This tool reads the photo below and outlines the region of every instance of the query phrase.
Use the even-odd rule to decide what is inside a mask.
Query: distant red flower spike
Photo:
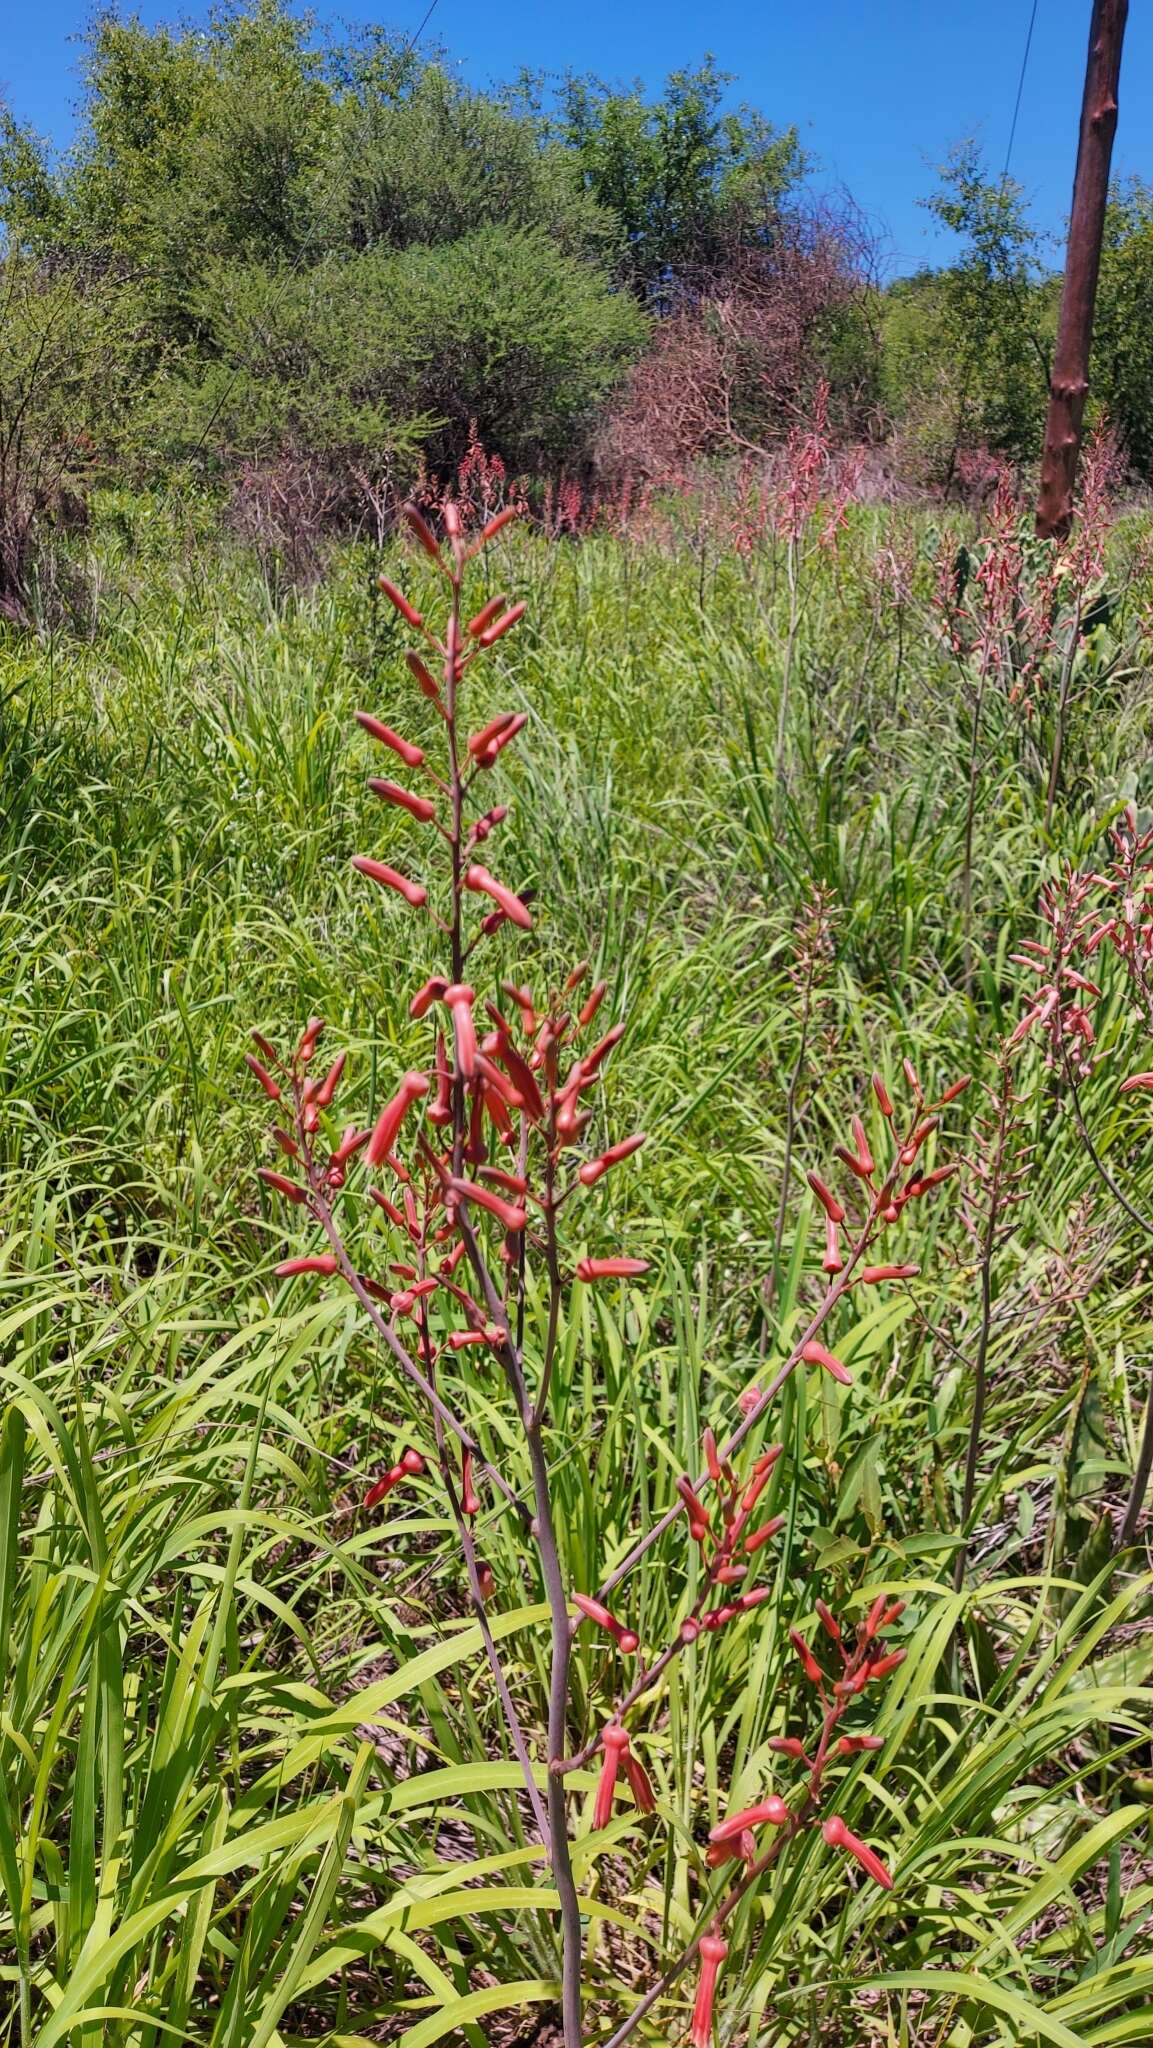
[[[488,521],[472,546],[470,552],[474,554],[496,537],[510,521],[518,516],[518,508],[514,506],[506,506]]]
[[[811,1171],[806,1174],[808,1184],[825,1211],[826,1216],[835,1224],[842,1224],[845,1219],[845,1210],[820,1176]]]
[[[368,1143],[366,1158],[368,1164],[376,1168],[384,1163],[391,1152],[402,1124],[413,1104],[428,1091],[428,1075],[412,1069],[404,1075],[399,1090],[381,1112]]]
[[[884,1082],[879,1073],[874,1072],[872,1079],[872,1087],[882,1114],[886,1119],[891,1119],[894,1114],[893,1105]]]
[[[402,509],[402,516],[421,545],[437,565],[443,567],[443,561],[438,544],[431,530],[418,509],[414,504],[408,503]]]
[[[397,587],[383,574],[378,577],[379,588],[409,625],[418,630],[423,624],[422,616]]]
[[[436,814],[435,805],[432,801],[407,790],[387,779],[374,777],[369,779],[368,786],[373,793],[383,800],[404,809],[420,822],[426,823],[434,820]]]
[[[352,857],[351,866],[381,886],[401,894],[413,909],[424,907],[427,902],[427,890],[424,886],[413,882],[388,865],[371,858],[359,855]]]
[[[581,1258],[576,1267],[576,1278],[587,1284],[601,1279],[638,1277],[649,1269],[649,1261],[636,1258],[613,1256],[596,1258]]]
[[[245,1062],[270,1100],[281,1101],[281,1088],[257,1058],[251,1053],[245,1052],[244,1057]]]
[[[337,1057],[316,1093],[315,1102],[318,1109],[326,1109],[330,1107],[344,1070],[347,1054],[343,1050]]]
[[[305,1200],[304,1190],[285,1176],[270,1168],[259,1168],[258,1175],[269,1187],[280,1193],[291,1202],[298,1204]]]
[[[453,1193],[483,1208],[496,1217],[506,1231],[515,1234],[525,1230],[526,1214],[524,1208],[507,1201],[493,1191],[474,1182],[453,1177],[448,1184]]]
[[[525,602],[515,604],[482,633],[478,637],[479,645],[486,648],[490,647],[519,622],[526,610]]]
[[[275,1267],[276,1277],[286,1278],[304,1274],[316,1274],[330,1278],[338,1269],[338,1259],[329,1253],[289,1259],[281,1262]]]
[[[826,1237],[823,1270],[831,1276],[843,1271],[844,1261],[840,1253],[839,1227],[830,1216],[826,1215],[825,1222]]]
[[[888,1281],[904,1280],[919,1276],[920,1268],[917,1264],[896,1264],[892,1265],[865,1266],[857,1276],[860,1284],[877,1284]]]
[[[478,637],[502,612],[508,604],[507,594],[498,594],[489,600],[474,617],[467,622],[466,631],[472,637]]]
[[[892,1879],[886,1867],[878,1856],[854,1834],[849,1830],[840,1816],[833,1815],[822,1824],[822,1835],[827,1845],[842,1848],[857,1861],[867,1874],[885,1890],[892,1889]]]
[[[713,2025],[713,2012],[718,1974],[728,1952],[726,1942],[719,1936],[704,1934],[699,1941],[700,1969],[689,2036],[690,2048],[711,2048]]]
[[[420,655],[413,650],[408,650],[405,655],[405,661],[422,694],[433,703],[440,706],[440,689],[437,681]]]
[[[578,1171],[578,1178],[583,1185],[592,1186],[616,1164],[631,1156],[646,1143],[646,1133],[638,1133],[613,1145],[600,1158],[585,1163]]]
[[[804,1637],[795,1629],[789,1629],[789,1638],[800,1661],[806,1677],[817,1686],[823,1685],[825,1676]]]
[[[1120,1084],[1119,1093],[1124,1094],[1136,1090],[1153,1089],[1153,1072],[1142,1072],[1130,1076]]]
[[[422,749],[404,739],[391,728],[369,713],[359,711],[355,713],[356,720],[369,735],[396,753],[409,768],[419,767],[424,761],[425,757]]]
[[[603,1732],[601,1741],[604,1758],[599,1781],[594,1811],[593,1830],[603,1829],[611,1819],[615,1787],[622,1757],[629,1747],[629,1738],[626,1731],[618,1724],[610,1724]]]
[[[465,870],[464,879],[465,886],[475,893],[485,893],[494,900],[505,917],[522,929],[528,930],[532,928],[532,916],[520,898],[493,877],[485,867],[471,863]]]
[[[743,1831],[762,1825],[783,1826],[791,1819],[790,1811],[784,1800],[775,1794],[762,1801],[730,1816],[710,1830],[709,1841],[715,1843],[738,1838]]]
[[[852,1384],[852,1376],[839,1360],[822,1344],[817,1339],[811,1339],[802,1348],[801,1356],[804,1363],[821,1365],[838,1382],[847,1386]]]

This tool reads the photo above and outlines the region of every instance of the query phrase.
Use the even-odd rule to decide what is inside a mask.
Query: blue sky
[[[884,235],[889,269],[904,270],[948,257],[948,245],[916,202],[934,183],[934,169],[955,142],[976,136],[996,172],[1004,160],[1032,0],[967,0],[955,6],[932,0],[776,0],[715,0],[705,9],[682,0],[503,0],[496,7],[473,0],[438,0],[431,28],[472,83],[510,76],[522,65],[541,70],[592,70],[614,82],[640,77],[650,84],[708,51],[737,78],[731,96],[754,103],[778,124],[796,123],[825,186],[845,185]],[[1069,202],[1090,0],[1040,0],[1011,169],[1026,189],[1042,227],[1060,234]],[[11,0],[0,55],[0,83],[20,116],[60,143],[69,139],[78,89],[76,37],[91,10],[76,0]],[[1115,169],[1153,177],[1153,7],[1138,5],[1129,13]],[[350,21],[382,20],[404,31],[416,28],[428,0],[367,6],[359,0],[335,0],[316,9]],[[196,0],[167,5],[141,0],[135,11],[150,22],[203,13]]]

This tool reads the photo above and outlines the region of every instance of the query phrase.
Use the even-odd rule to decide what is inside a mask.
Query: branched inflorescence
[[[428,1064],[405,1072],[371,1124],[337,1126],[334,1106],[346,1072],[342,1051],[322,1075],[312,1071],[324,1025],[312,1018],[287,1059],[259,1033],[248,1065],[284,1119],[273,1128],[281,1164],[260,1169],[265,1184],[315,1227],[318,1242],[280,1262],[278,1274],[338,1280],[351,1290],[382,1344],[427,1409],[432,1459],[457,1537],[496,1693],[561,1900],[565,2048],[581,2048],[582,1917],[571,1866],[566,1775],[601,1755],[593,1826],[607,1825],[622,1778],[642,1814],[655,1810],[653,1790],[627,1724],[632,1709],[686,1645],[736,1624],[770,1598],[771,1583],[757,1576],[783,1518],[756,1514],[783,1451],[774,1443],[741,1467],[739,1452],[794,1369],[813,1365],[847,1386],[851,1376],[821,1335],[838,1302],[853,1289],[913,1278],[917,1265],[875,1260],[875,1242],[956,1169],[925,1164],[945,1105],[967,1084],[961,1081],[930,1105],[906,1062],[913,1113],[902,1131],[883,1080],[873,1077],[888,1156],[876,1161],[861,1117],[837,1154],[849,1177],[844,1200],[815,1172],[808,1179],[825,1218],[823,1296],[768,1386],[747,1388],[726,1443],[706,1432],[702,1473],[679,1477],[676,1503],[631,1547],[595,1593],[569,1592],[560,1558],[544,1440],[564,1302],[572,1287],[639,1279],[648,1261],[618,1247],[573,1258],[561,1233],[570,1206],[642,1148],[638,1131],[590,1157],[584,1148],[593,1095],[625,1027],[600,1022],[607,987],[578,966],[541,1002],[519,981],[491,976],[492,994],[477,991],[482,949],[506,928],[532,929],[531,899],[492,872],[488,847],[508,813],[488,797],[489,774],[526,724],[524,712],[503,712],[468,734],[461,711],[475,664],[516,626],[525,608],[497,595],[464,620],[464,572],[515,513],[501,510],[470,541],[452,501],[442,506],[443,542],[413,507],[407,523],[447,585],[447,625],[437,634],[398,588],[382,577],[383,592],[420,643],[405,658],[416,685],[439,719],[443,743],[436,759],[369,712],[358,723],[405,771],[405,781],[373,777],[373,793],[419,828],[427,853],[416,874],[363,854],[352,865],[379,889],[430,920],[444,943],[445,967],[416,990],[409,1012],[429,1030]],[[901,1660],[880,1641],[901,1608],[878,1602],[850,1646],[827,1608],[818,1610],[839,1668],[831,1678],[799,1635],[798,1653],[822,1706],[813,1738],[777,1744],[809,1773],[795,1802],[774,1797],[714,1830],[703,1872],[736,1856],[745,1868],[728,1893],[704,1908],[702,1931],[617,2031],[622,2041],[694,1954],[702,1960],[693,2041],[706,2041],[727,1915],[794,1833],[821,1820],[826,1842],[887,1886],[882,1860],[824,1808],[826,1771],[875,1739],[839,1728],[860,1694]],[[485,1611],[501,1590],[475,1539],[486,1493],[494,1512],[514,1515],[543,1584],[552,1620],[544,1792]],[[649,1652],[609,1599],[649,1549],[682,1519],[699,1558],[698,1593],[669,1642]],[[624,1678],[597,1733],[571,1752],[569,1676],[574,1633],[587,1622],[611,1639]],[[532,1499],[521,1498],[472,1410],[462,1353],[498,1368],[527,1449]],[[430,1476],[430,1450],[407,1445],[367,1483],[365,1508],[381,1508],[395,1490]],[[370,1198],[381,1232],[370,1252],[351,1242],[344,1205],[354,1189]],[[531,1269],[542,1272],[546,1310],[541,1339],[525,1342]],[[776,1830],[768,1851],[756,1851],[759,1826]]]

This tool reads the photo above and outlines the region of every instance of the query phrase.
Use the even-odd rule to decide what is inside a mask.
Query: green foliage
[[[678,283],[717,268],[741,245],[753,245],[770,234],[786,196],[795,188],[806,166],[794,128],[779,133],[755,110],[723,111],[724,88],[731,81],[708,59],[697,70],[672,73],[659,100],[648,101],[639,87],[622,94],[594,79],[570,76],[563,85],[553,123],[572,153],[585,188],[619,223],[624,236],[628,275],[642,297],[666,298]]]
[[[1146,481],[1153,479],[1153,188],[1134,178],[1126,187],[1113,193],[1107,212],[1095,325],[1091,384],[1132,463]]]
[[[418,1428],[402,1388],[344,1302],[275,1281],[286,1226],[257,1196],[258,1120],[240,1082],[247,1031],[315,1010],[347,1041],[360,1117],[417,1050],[412,929],[349,884],[347,852],[393,842],[362,786],[370,756],[350,716],[365,701],[422,742],[436,714],[401,681],[397,634],[369,597],[375,554],[350,549],[326,587],[276,608],[247,558],[209,551],[211,503],[103,500],[93,545],[110,595],[97,636],[0,645],[0,966],[7,995],[0,1027],[0,1382],[0,2041],[156,2048],[171,2027],[202,2048],[292,2040],[462,2039],[491,2012],[548,2018],[555,1987],[554,1911],[474,1629],[455,1593],[454,1540],[436,1487],[421,1484],[384,1520],[363,1514],[362,1479]],[[799,1165],[827,1158],[875,1065],[895,1089],[906,1052],[930,1088],[986,1060],[1020,1004],[1010,953],[1032,930],[1037,883],[1063,858],[1094,859],[1103,815],[1145,775],[1152,715],[1145,675],[1120,672],[1081,706],[1052,842],[1017,722],[992,710],[976,820],[977,996],[964,995],[959,882],[968,713],[929,606],[940,538],[921,514],[855,512],[837,555],[814,554],[789,695],[787,837],[771,780],[789,596],[774,543],[733,554],[701,523],[692,546],[500,539],[492,580],[528,598],[527,639],[478,712],[526,708],[533,740],[514,779],[511,865],[549,904],[532,944],[542,982],[585,953],[629,1019],[629,1058],[609,1071],[605,1132],[648,1126],[644,1164],[611,1180],[610,1228],[655,1262],[641,1288],[576,1302],[561,1332],[553,1470],[567,1570],[586,1588],[669,1503],[702,1431],[781,1356],[821,1281]],[[924,1268],[907,1294],[846,1299],[833,1334],[853,1387],[795,1379],[773,1421],[785,1448],[765,1507],[784,1514],[777,1601],[688,1653],[636,1717],[662,1809],[577,1842],[594,2040],[620,2015],[620,1987],[688,1934],[712,1880],[689,1849],[734,1802],[789,1784],[767,1741],[799,1724],[787,1635],[821,1595],[856,1616],[882,1587],[906,1598],[905,1660],[876,1723],[886,1747],[836,1770],[837,1809],[893,1863],[892,1895],[857,1888],[815,1838],[735,1920],[722,1988],[722,2035],[772,2028],[781,2042],[934,2040],[953,2048],[1142,2042],[1149,2032],[1151,1581],[1137,1561],[1094,1558],[1090,1540],[1130,1470],[1148,1359],[1149,1276],[1026,1046],[1018,1071],[1037,1157],[999,1265],[972,1588],[953,1595],[952,1563],[977,1311],[970,1234],[948,1189],[914,1246],[902,1223],[891,1248]],[[772,1259],[789,1079],[802,1047],[791,926],[810,877],[837,885],[815,1034],[799,1071],[796,1150],[780,1263]],[[520,1696],[540,1696],[547,1635],[518,1537],[486,1502],[480,1532],[499,1590],[489,1610]],[[1108,1061],[1086,1088],[1087,1112],[1142,1203],[1153,1198],[1145,1109],[1119,1106]],[[684,1535],[633,1581],[629,1618],[657,1645],[692,1597]],[[604,1650],[578,1633],[576,1713],[601,1685]],[[431,610],[434,572],[400,553],[387,564]],[[1126,1005],[1103,960],[1108,1043],[1125,1044]],[[1118,593],[1111,629],[1128,640],[1149,590]],[[501,1442],[489,1381],[477,1372],[467,1398]],[[662,2035],[684,2031],[687,1985],[659,2008]],[[980,1088],[954,1112],[979,1148]],[[591,1814],[592,1773],[575,1775],[574,1806]],[[535,1360],[545,1305],[525,1311]]]

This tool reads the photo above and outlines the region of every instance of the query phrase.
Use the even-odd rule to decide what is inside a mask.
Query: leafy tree
[[[621,93],[590,77],[567,78],[552,125],[575,156],[583,187],[618,220],[624,239],[624,268],[630,283],[642,298],[666,299],[674,286],[716,269],[739,246],[753,244],[771,234],[783,203],[806,169],[794,128],[779,132],[751,108],[725,113],[722,104],[728,77],[708,58],[700,68],[672,73],[659,100],[648,101],[639,85]]]
[[[1107,212],[1095,326],[1091,388],[1100,397],[1134,467],[1147,482],[1153,480],[1153,187],[1135,178],[1113,194]]]

